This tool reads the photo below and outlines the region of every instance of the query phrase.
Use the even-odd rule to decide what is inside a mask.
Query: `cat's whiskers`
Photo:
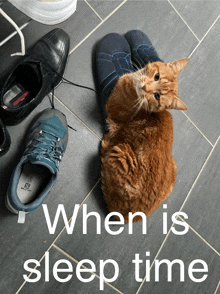
[[[139,68],[136,64],[132,62],[133,67],[137,70],[133,72],[134,75],[140,78],[146,75],[146,69],[144,68],[139,67],[141,68]]]
[[[137,110],[135,110],[133,115],[131,116],[130,120],[134,120],[133,119],[140,110],[142,106],[142,101],[141,103],[138,101],[134,108],[136,108],[136,105],[138,107]]]
[[[137,72],[133,72],[133,79],[135,76],[136,80],[135,82],[139,81],[141,79],[142,75],[140,71],[135,71]]]
[[[147,99],[143,99],[145,98],[139,96],[138,94],[137,97],[137,98],[135,102],[136,102],[134,106],[134,110],[135,110],[133,115],[131,117],[131,121],[143,107],[143,105],[146,112],[148,111],[148,103]]]
[[[136,71],[142,70],[141,69],[141,65],[140,67],[135,63],[132,61],[131,60],[131,64]],[[139,65],[140,65],[140,64],[139,63]]]
[[[134,74],[135,72],[130,69],[127,69],[129,75],[130,74]]]
[[[144,100],[140,99],[140,97],[137,97],[136,102],[134,106],[134,110],[135,108],[139,108],[142,103],[142,101]],[[137,110],[136,109],[136,111],[137,111]]]
[[[138,88],[142,88],[138,85],[141,85],[139,84],[144,82],[143,81],[146,76],[144,73],[144,70],[140,70],[138,71],[133,73],[133,83],[136,89]]]
[[[134,64],[131,60],[130,64],[137,70],[134,71],[130,69],[127,69],[128,72],[139,79],[144,76],[146,75],[141,72],[145,69],[143,68],[138,68],[136,64]]]
[[[133,62],[134,66],[138,68],[138,69],[142,69],[142,67],[139,61],[136,59],[136,63]]]

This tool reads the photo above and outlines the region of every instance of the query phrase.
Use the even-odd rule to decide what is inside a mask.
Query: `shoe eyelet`
[[[62,139],[58,138],[57,141],[60,142],[60,140]]]
[[[43,132],[44,131],[40,130],[39,134],[42,134]]]

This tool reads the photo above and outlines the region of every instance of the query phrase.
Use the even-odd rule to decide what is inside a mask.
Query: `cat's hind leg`
[[[115,211],[121,213],[125,219],[126,224],[128,220],[128,213],[131,211],[130,206],[131,201],[133,201],[137,198],[139,194],[139,190],[137,186],[138,181],[139,169],[138,161],[134,152],[129,144],[118,144],[109,150],[105,152],[105,156],[102,156],[102,188],[104,195],[105,201],[107,205],[109,212]]]

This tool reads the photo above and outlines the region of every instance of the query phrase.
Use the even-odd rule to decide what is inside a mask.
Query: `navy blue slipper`
[[[96,79],[99,97],[100,97],[102,111],[105,119],[107,118],[105,110],[105,106],[108,98],[115,86],[120,76],[121,76],[127,73],[133,72],[133,69],[131,61],[131,54],[130,47],[127,41],[124,37],[119,34],[115,33],[110,33],[101,39],[101,40],[96,48],[96,58],[95,62],[96,72]]]
[[[155,62],[160,61],[158,62],[163,62],[159,57],[155,49],[146,34],[141,31],[137,30],[133,30],[126,33],[125,37],[127,40],[129,44],[131,49],[132,59],[133,63],[135,63],[138,69],[143,68],[147,63],[151,62]]]

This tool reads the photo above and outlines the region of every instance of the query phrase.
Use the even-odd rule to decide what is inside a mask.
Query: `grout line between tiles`
[[[220,138],[220,136],[219,136],[212,149],[207,158],[200,171],[193,184],[184,201],[179,211],[180,212],[181,212],[183,208],[191,193],[201,174],[207,163],[215,148]]]
[[[172,228],[174,225],[174,224],[173,222],[167,234],[164,239],[164,240],[159,249],[150,267],[150,271],[153,266],[156,259],[160,253],[170,233]],[[138,294],[142,287],[146,279],[146,275],[136,293],[137,294]]]
[[[106,21],[122,6],[125,4],[123,3],[125,3],[129,0],[125,0],[115,9],[103,20],[92,30],[89,34],[70,51],[69,55],[70,55],[86,40]]]
[[[87,4],[93,11],[100,19],[102,22],[103,20],[93,7],[86,1],[88,0],[84,0],[84,2],[88,3]]]
[[[200,40],[190,27],[184,19],[180,14],[173,4],[169,1],[171,0],[168,0],[169,3],[175,11],[185,24],[195,37],[200,43]]]
[[[216,294],[218,290],[220,285],[220,280],[214,293],[215,294]]]
[[[66,256],[70,259],[74,261],[74,262],[78,264],[80,262],[78,261],[62,249],[56,245],[54,244],[53,243],[53,247]],[[104,283],[111,287],[112,288],[116,291],[121,294],[123,294],[122,292],[110,284],[104,280]],[[95,273],[91,271],[91,273],[95,275],[99,280],[101,278]],[[86,266],[82,265],[83,268],[88,269]]]
[[[179,218],[186,223],[193,232],[204,242],[218,255],[220,256],[220,253],[205,240],[198,232],[194,229],[183,219],[178,215],[177,217],[176,215],[176,219]],[[160,253],[170,233],[173,226],[174,226],[174,222],[173,222],[166,236],[157,253],[150,267],[150,271],[151,270],[155,262],[155,261]],[[146,275],[142,282],[136,294],[138,294],[142,287],[146,279]],[[220,280],[219,283],[214,294],[216,294],[217,291],[220,285]]]
[[[83,204],[90,195],[94,189],[95,189],[99,182],[100,182],[101,178],[100,177],[93,187],[89,192],[80,205],[79,208],[80,209]],[[66,227],[64,226],[63,228],[51,244],[46,251],[47,252],[48,252],[60,236],[62,234]],[[18,294],[24,286],[26,283],[26,281],[24,281],[15,294]],[[39,263],[41,263],[45,256],[45,252],[39,261]],[[28,276],[28,278],[32,275],[32,271]],[[72,217],[71,217],[68,222],[69,223],[71,221]],[[35,269],[38,267],[36,266],[33,268]]]
[[[191,188],[184,201],[179,211],[180,213],[184,206],[189,196],[202,172],[208,161],[216,146],[220,138],[220,135],[219,137],[216,141],[211,151],[202,167]],[[150,269],[151,271],[152,265],[153,267],[155,261],[162,249],[169,235],[174,224],[173,222],[169,230],[169,231],[166,236],[155,257],[151,265]],[[142,282],[136,294],[138,294],[146,279],[146,275]],[[214,248],[209,245],[215,252],[217,252]],[[218,252],[217,254],[220,256],[220,255]],[[207,244],[209,243],[207,242],[206,242]]]
[[[202,132],[194,123],[187,115],[184,111],[181,111],[193,125],[201,134],[208,142],[212,147],[214,146]]]
[[[101,180],[101,178],[99,178],[95,185],[93,187],[87,195],[83,200],[80,205],[79,208],[80,209],[81,207],[88,198],[92,192],[96,187]],[[61,235],[65,229],[66,228],[64,225],[64,227],[60,232],[51,245],[48,250],[50,249],[52,245],[56,242]],[[72,219],[72,216],[68,221],[69,224]]]
[[[26,283],[26,281],[24,281],[15,294],[18,294],[24,286]],[[39,261],[40,264],[45,256],[45,254],[44,254]],[[32,275],[32,271],[28,276],[28,278]],[[48,250],[46,252],[50,250],[49,249],[52,247],[50,246]],[[35,269],[38,267],[36,266],[33,268]]]
[[[217,18],[206,33],[205,34],[201,40],[199,42],[192,52],[189,56],[188,58],[192,58],[191,57],[200,45],[211,30],[214,26],[216,22],[217,22],[220,17],[220,14]]]
[[[183,220],[195,234],[207,245],[219,256],[220,256],[220,253],[212,246],[211,245],[211,244],[206,241],[196,230],[192,228],[193,227],[189,225],[184,219],[179,216],[178,215],[179,220],[180,218],[182,222]]]
[[[100,181],[102,179],[100,178],[99,178],[95,185],[93,187],[89,192],[85,198],[83,200],[79,207],[79,210],[83,204],[87,199],[96,187]],[[65,229],[65,225],[64,227],[55,239],[51,245],[48,250],[51,248],[51,247],[57,240]],[[71,217],[68,222],[69,223],[72,219],[72,217]]]
[[[68,108],[60,99],[55,96],[54,96],[57,100],[59,102],[68,110],[71,114],[85,126],[89,131],[101,141],[102,139],[90,128],[74,113],[73,112],[73,111]]]

